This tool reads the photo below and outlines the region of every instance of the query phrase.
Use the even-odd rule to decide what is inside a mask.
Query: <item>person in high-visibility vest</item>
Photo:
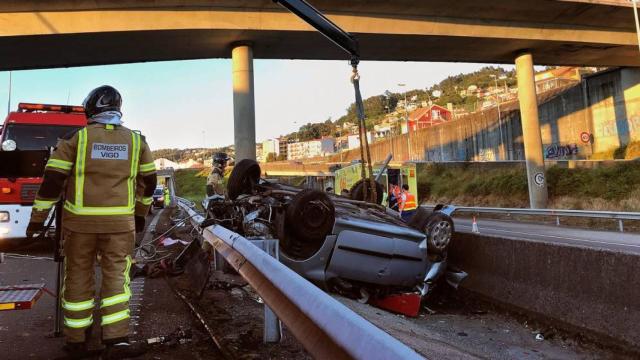
[[[394,210],[399,210],[399,205],[401,197],[401,188],[396,184],[391,184],[389,194],[390,192],[390,195],[388,199],[389,203],[389,208],[390,208]]]
[[[65,255],[64,276],[61,305],[64,311],[65,351],[69,352],[69,358],[84,358],[92,354],[87,349],[88,334],[94,321],[94,308],[99,306],[102,341],[106,346],[101,358],[119,358],[140,356],[145,350],[140,343],[130,343],[128,339],[129,331],[130,272],[136,232],[143,231],[157,181],[153,158],[144,136],[121,125],[121,94],[111,86],[102,86],[91,91],[83,103],[88,126],[65,135],[58,143],[46,165],[43,180],[35,199],[27,234],[31,236],[44,230],[44,223],[55,203],[62,199],[64,203],[62,214],[62,229]],[[95,301],[95,264],[98,253],[101,270],[100,302]]]
[[[169,206],[170,204],[170,196],[169,189],[165,186],[163,193],[164,195],[164,204],[165,206]]]
[[[402,187],[402,192],[400,196],[400,200],[399,209],[400,215],[403,221],[408,222],[412,218],[415,213],[417,209],[417,204],[416,200],[415,195],[409,192],[409,187],[406,183]]]

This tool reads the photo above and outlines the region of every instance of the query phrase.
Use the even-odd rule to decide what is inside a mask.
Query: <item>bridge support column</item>
[[[254,84],[253,73],[253,55],[251,46],[247,44],[238,44],[233,46],[232,51],[233,96],[234,114],[234,130],[235,160],[237,162],[243,159],[256,159],[255,120]]]
[[[532,55],[528,52],[522,52],[516,58],[516,68],[520,109],[523,132],[529,195],[530,203],[530,208],[546,208],[548,199],[544,160],[539,120],[537,99]]]

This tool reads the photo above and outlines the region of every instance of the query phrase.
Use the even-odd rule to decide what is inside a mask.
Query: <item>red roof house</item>
[[[417,109],[410,114],[409,115],[409,127],[410,131],[414,131],[449,121],[452,119],[452,113],[447,108],[437,105],[433,105],[431,106]]]

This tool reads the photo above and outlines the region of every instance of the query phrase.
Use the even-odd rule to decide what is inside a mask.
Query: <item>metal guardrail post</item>
[[[282,328],[281,321],[269,306],[265,302],[264,307],[264,320],[263,343],[280,343],[282,336]],[[275,259],[279,261],[279,241],[274,239],[260,239],[258,240],[250,239],[251,242]]]
[[[621,219],[618,220],[619,224],[619,230],[620,232],[624,232],[623,220]]]

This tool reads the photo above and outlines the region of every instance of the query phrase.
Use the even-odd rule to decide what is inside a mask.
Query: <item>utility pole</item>
[[[12,86],[12,73],[13,72],[9,71],[8,91],[8,95],[7,112],[7,116],[10,112],[11,108],[11,104]]]
[[[497,79],[498,79],[497,75],[491,74],[490,76],[494,79],[495,87],[495,95],[497,107],[498,115],[499,134],[500,138],[500,144],[499,148],[500,154],[500,159],[504,161],[505,159],[505,155],[504,146],[505,146],[503,137],[501,117],[500,100],[500,99],[497,92],[498,90],[498,84]]]
[[[411,153],[411,147],[410,134],[411,132],[409,126],[408,109],[407,96],[406,89],[404,92],[404,100],[405,120],[407,128],[407,152],[408,160],[412,160]],[[398,86],[403,87],[407,85],[403,83],[399,83]]]

